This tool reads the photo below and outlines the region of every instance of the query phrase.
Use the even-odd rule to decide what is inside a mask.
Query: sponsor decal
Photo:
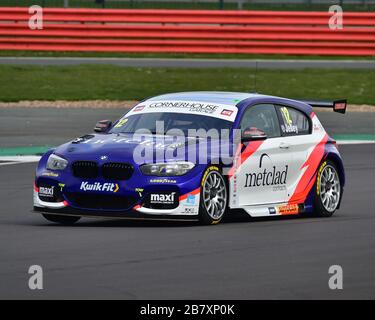
[[[275,208],[273,207],[269,207],[268,210],[269,210],[269,214],[276,214],[277,213]]]
[[[237,201],[237,175],[234,175],[232,180],[233,182],[233,186],[232,203],[234,205],[236,205]]]
[[[141,198],[144,190],[143,188],[135,188],[135,190],[139,195]]]
[[[153,113],[163,112],[180,113],[194,114],[214,117],[223,119],[229,121],[233,122],[237,113],[238,109],[234,106],[230,104],[224,104],[212,102],[199,101],[175,100],[163,100],[159,101],[153,100],[144,101],[142,106],[136,106],[125,116],[128,117],[134,114]]]
[[[206,103],[192,102],[169,101],[164,101],[160,102],[151,103],[148,108],[177,108],[188,109],[188,111],[193,112],[197,112],[211,114],[215,112],[219,107],[219,106],[211,104]]]
[[[250,187],[271,186],[285,185],[286,183],[288,172],[288,165],[285,165],[285,168],[279,169],[274,166],[270,169],[266,168],[257,172],[244,173],[246,178],[244,188]],[[263,153],[260,158],[259,168],[262,169],[262,161],[265,156],[269,158],[268,154]]]
[[[176,184],[177,182],[178,181],[166,178],[161,178],[159,179],[152,179],[151,178],[150,183],[156,183],[165,184],[163,183],[172,184]]]
[[[180,146],[175,143],[171,143],[168,141],[164,140],[162,141],[166,143],[157,142],[152,140],[146,140],[140,141],[139,138],[123,138],[119,137],[121,138],[103,139],[97,139],[89,140],[82,143],[93,144],[95,144],[118,143],[132,144],[137,145],[141,145],[145,147],[150,146],[155,146],[155,148],[165,149],[171,146],[174,148]],[[182,146],[185,143],[181,143]]]
[[[102,161],[107,160],[108,160],[108,156],[104,155],[100,157],[100,160],[104,160]]]
[[[342,110],[346,108],[346,102],[336,102],[334,105],[334,109],[337,110]]]
[[[230,116],[232,115],[233,111],[233,110],[224,109],[223,111],[222,109],[221,115]]]
[[[170,193],[151,193],[150,196],[150,203],[153,204],[174,204],[176,199],[175,195],[176,193],[177,192],[174,192]]]
[[[132,110],[135,112],[142,111],[143,110],[145,106],[143,105],[139,106],[137,106]]]
[[[277,207],[277,212],[278,210],[279,214],[284,215],[298,214],[299,212],[299,208],[298,204],[292,204],[290,205],[286,205]]]
[[[85,191],[90,191],[107,192],[111,192],[116,193],[119,189],[119,185],[116,183],[103,183],[97,182],[93,183],[85,182],[85,181],[81,183],[80,190]]]
[[[61,191],[63,191],[63,189],[65,186],[65,184],[61,183],[59,183],[58,186],[59,186]]]
[[[297,125],[288,124],[284,125],[285,124],[281,125],[281,130],[282,128],[283,133],[294,133],[298,134],[298,129]]]
[[[321,183],[321,174],[324,168],[327,164],[327,163],[325,160],[320,167],[318,172],[316,188],[317,188],[317,193],[318,197],[320,195]]]
[[[39,187],[39,196],[48,197],[49,197],[53,198],[54,196],[54,186],[50,186],[52,187]]]
[[[277,185],[279,186],[274,186],[273,189],[273,191],[277,192],[278,191],[283,191],[287,189],[286,186],[287,185]]]
[[[48,171],[46,171],[41,174],[42,176],[53,177],[59,177],[59,174],[54,172]]]
[[[186,204],[189,205],[195,205],[196,200],[196,196],[192,194],[188,194],[188,195],[186,199]]]
[[[192,207],[187,207],[189,208],[185,208],[184,211],[185,214],[196,214],[198,212],[197,209],[198,208]]]

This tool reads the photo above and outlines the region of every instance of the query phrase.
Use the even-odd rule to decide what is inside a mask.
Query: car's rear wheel
[[[326,160],[320,165],[317,176],[315,187],[315,202],[314,211],[316,215],[324,217],[331,217],[338,207],[340,202],[342,189],[340,179],[336,165],[331,160]]]
[[[201,184],[201,194],[199,214],[199,218],[201,223],[206,224],[216,224],[220,222],[224,216],[227,210],[228,204],[228,193],[227,186],[225,180],[218,167],[214,166],[209,166],[206,170],[203,176]]]
[[[81,217],[77,216],[67,216],[61,215],[47,214],[43,214],[43,217],[48,220],[48,221],[65,225],[72,225],[78,221]]]

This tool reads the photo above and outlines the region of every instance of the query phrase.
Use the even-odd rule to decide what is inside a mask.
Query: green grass
[[[220,7],[219,0],[215,2],[189,1],[154,1],[130,0],[117,1],[106,0],[105,8],[152,8],[181,9],[219,9]],[[313,11],[327,11],[330,4],[317,4],[311,3],[291,4],[279,3],[264,4],[252,3],[251,0],[243,3],[243,9],[248,10],[290,10]],[[64,3],[64,0],[1,0],[0,6],[28,6],[37,4],[47,7],[63,7]],[[343,6],[344,11],[374,11],[375,5],[373,4],[346,4],[344,0],[342,7]],[[94,0],[69,0],[70,7],[102,8],[102,5],[96,4]],[[224,4],[223,9],[237,9],[238,5],[234,2],[230,3],[224,0]],[[336,4],[340,4],[338,0]]]
[[[181,53],[121,53],[99,52],[63,52],[41,51],[0,51],[0,57],[83,57],[106,58],[175,58],[182,59],[193,58],[197,59],[201,58],[208,59],[279,59],[283,60],[287,59],[300,60],[375,60],[375,56],[324,56],[310,55],[312,56],[269,54],[270,55],[250,54],[217,54],[211,53],[207,54]]]
[[[30,66],[0,65],[0,100],[5,101],[36,100],[91,100],[95,99],[124,100],[138,100],[150,96],[168,92],[196,90],[213,90],[254,92],[254,70],[234,68],[202,69],[168,68],[131,68],[108,65],[50,66]],[[375,80],[375,71],[358,70],[314,69],[304,70],[258,70],[257,83],[257,92],[295,98],[325,99],[348,98],[350,103],[358,103],[375,104],[375,91],[373,87]]]

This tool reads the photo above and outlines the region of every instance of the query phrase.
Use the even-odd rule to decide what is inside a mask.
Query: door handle
[[[283,149],[287,149],[291,146],[287,143],[282,142],[281,144],[280,142],[279,148]]]

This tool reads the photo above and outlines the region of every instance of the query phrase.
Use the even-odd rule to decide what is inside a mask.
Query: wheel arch
[[[228,174],[226,172],[232,167],[232,163],[227,161],[229,160],[227,159],[223,160],[222,158],[215,158],[210,160],[203,171],[202,178],[204,173],[210,166],[214,166],[218,167],[219,170],[221,174],[222,174],[227,187],[227,191],[229,192],[229,183],[230,183]]]
[[[338,172],[341,186],[341,193],[338,205],[336,209],[340,209],[341,204],[343,196],[344,189],[345,183],[345,176],[343,162],[339,154],[334,152],[328,152],[326,156],[322,161],[322,164],[325,160],[329,160],[333,162],[337,167]]]
[[[345,174],[344,169],[343,162],[340,156],[337,154],[333,152],[329,152],[326,156],[322,161],[322,162],[325,160],[329,160],[333,162],[337,167],[340,180],[342,188],[345,184]]]

